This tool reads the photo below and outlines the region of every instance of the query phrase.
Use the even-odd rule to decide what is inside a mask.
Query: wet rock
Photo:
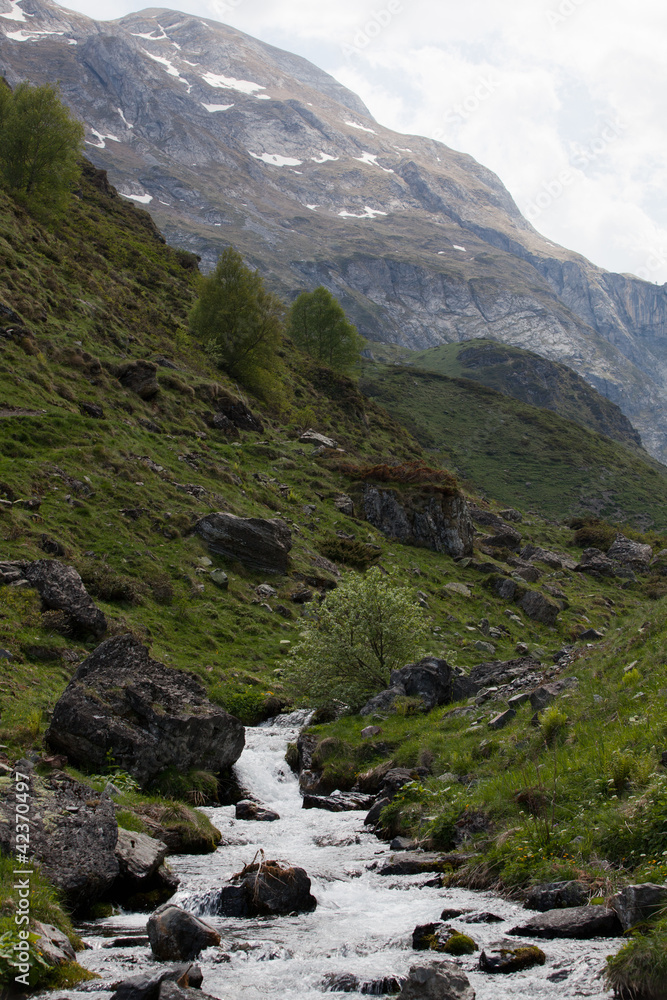
[[[497,915],[487,911],[482,911],[463,916],[463,923],[473,924],[484,923],[486,924],[503,922],[504,918],[497,916]]]
[[[546,957],[543,951],[534,945],[511,942],[499,942],[488,950],[482,951],[479,962],[480,970],[489,973],[507,974],[522,971],[537,966],[545,965]]]
[[[208,701],[200,681],[192,674],[166,666],[149,658],[147,649],[130,634],[107,639],[79,666],[73,678],[56,704],[46,738],[50,746],[86,768],[103,770],[110,753],[118,766],[131,774],[145,788],[166,768],[174,765],[184,772],[193,767],[217,773],[226,770],[239,758],[244,745],[244,728],[239,721]]]
[[[168,851],[167,845],[145,834],[125,830],[119,827],[115,854],[119,863],[119,875],[111,890],[110,897],[128,909],[141,912],[150,911],[170,898],[178,887],[180,879],[164,864]]]
[[[0,788],[0,848],[5,854],[16,850],[15,810],[17,782],[26,779],[31,806],[30,853],[41,866],[43,871],[61,892],[68,906],[80,914],[91,904],[108,893],[119,873],[119,865],[115,853],[118,831],[113,803],[108,797],[91,792],[90,788],[76,781],[60,771],[54,771],[44,778],[37,775],[27,761],[19,761],[15,774],[16,780],[10,786]]]
[[[545,912],[553,909],[579,907],[587,904],[589,895],[587,888],[584,883],[573,880],[564,882],[548,883],[533,886],[528,889],[524,903],[524,908]]]
[[[450,926],[440,922],[436,922],[423,925],[418,925],[413,932],[412,939],[412,946],[414,950],[429,950],[459,956],[472,953],[477,950],[477,946],[473,939]]]
[[[667,886],[650,883],[626,886],[609,901],[611,908],[616,912],[624,932],[638,924],[651,919],[658,912],[667,908]]]
[[[221,555],[229,559],[237,560],[246,566],[263,572],[285,574],[289,565],[289,553],[292,547],[292,537],[290,529],[282,519],[243,518],[229,513],[218,512],[207,515],[197,523],[195,530],[206,542],[211,553]]]
[[[203,977],[200,967],[193,963],[188,963],[161,970],[155,973],[146,973],[131,977],[118,984],[110,1000],[158,1000],[160,993],[160,987],[163,982],[168,981],[173,982],[180,986],[199,990],[203,981]]]
[[[652,546],[633,541],[619,533],[606,554],[608,558],[615,561],[637,573],[647,572],[653,555]]]
[[[430,873],[441,873],[461,866],[471,859],[471,855],[413,851],[391,856],[378,870],[379,875],[412,875]]]
[[[49,966],[55,967],[76,961],[76,953],[67,936],[60,930],[52,925],[35,921],[33,929],[39,938],[36,944],[43,958]]]
[[[180,985],[168,979],[161,983],[159,989],[158,1000],[215,1000],[217,999],[203,992],[198,988],[193,988]]]
[[[304,795],[302,805],[303,809],[323,809],[331,812],[354,811],[367,811],[373,803],[373,797],[359,793],[336,791],[328,796]]]
[[[466,975],[455,963],[446,961],[431,961],[421,963],[410,968],[409,975],[401,990],[400,997],[404,1000],[475,1000],[475,993]]]
[[[373,827],[377,826],[380,821],[380,815],[385,806],[389,805],[391,799],[388,797],[382,797],[375,802],[367,814],[364,820],[364,825]]]
[[[237,802],[235,808],[235,813],[236,819],[243,820],[249,820],[261,822],[272,822],[280,819],[280,815],[276,812],[260,805],[260,804],[248,799],[244,799]]]
[[[63,612],[65,619],[65,627],[74,636],[101,638],[107,627],[106,618],[101,610],[97,608],[87,591],[78,573],[74,568],[54,559],[31,562],[0,562],[0,583],[11,583],[15,585],[22,580],[39,592],[44,610],[55,610]]]
[[[337,443],[335,440],[317,432],[312,429],[309,429],[300,435],[299,439],[300,443],[307,444],[311,444],[317,447],[321,447],[333,449],[337,448]]]
[[[325,992],[355,992],[367,995],[381,996],[381,995],[399,994],[405,977],[387,977],[375,980],[365,981],[350,973],[339,974],[335,973],[327,973],[322,982],[322,986]]]
[[[542,938],[562,938],[585,939],[596,937],[616,937],[622,935],[622,926],[614,910],[601,905],[590,905],[551,910],[534,917],[509,931],[510,935],[518,935]]]
[[[304,869],[287,865],[276,861],[248,864],[242,872],[233,877],[232,884],[224,886],[209,897],[209,904],[217,915],[240,917],[268,915],[283,915],[295,912],[309,912],[316,908],[318,902],[311,893],[311,882]]]
[[[388,537],[405,544],[420,546],[458,558],[472,555],[474,529],[465,499],[461,495],[427,494],[421,495],[415,490],[414,495],[406,496],[394,490],[383,489],[367,484],[363,496],[364,513],[367,521]]]
[[[171,903],[167,903],[157,909],[150,917],[147,924],[147,930],[153,955],[160,960],[186,960],[194,958],[206,948],[220,944],[220,935],[212,926],[194,915]]]
[[[411,839],[399,836],[392,838],[390,845],[390,849],[393,851],[414,851],[417,847],[417,842]]]
[[[117,371],[116,376],[123,387],[134,393],[144,400],[149,400],[153,398],[159,393],[160,389],[156,376],[157,366],[151,362],[140,360],[121,366]]]

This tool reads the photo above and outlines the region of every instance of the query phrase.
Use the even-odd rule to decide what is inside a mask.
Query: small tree
[[[294,648],[288,671],[294,688],[313,707],[340,701],[356,710],[371,696],[389,685],[391,672],[423,654],[428,638],[427,621],[409,589],[392,583],[378,567],[372,567],[365,576],[352,574],[327,596],[319,611],[317,621],[307,621],[300,642]]]
[[[23,81],[12,91],[6,85],[0,86],[0,176],[4,184],[14,193],[25,200],[29,207],[38,206],[53,215],[65,208],[70,197],[73,183],[80,177],[81,165],[80,160],[84,135],[83,125],[72,117],[69,110],[61,101],[58,88],[51,85],[35,86]]]
[[[365,342],[358,332],[355,326],[348,321],[343,309],[331,293],[321,285],[312,292],[302,292],[297,298],[289,311],[288,324],[288,334],[298,347],[329,366],[340,371],[347,371],[358,363],[360,352]]]
[[[265,289],[261,275],[246,266],[239,252],[230,247],[222,253],[215,269],[211,274],[200,279],[200,295],[190,314],[190,328],[224,369],[233,377],[250,388],[261,390],[276,368],[276,352],[281,340],[285,307],[277,297]]]

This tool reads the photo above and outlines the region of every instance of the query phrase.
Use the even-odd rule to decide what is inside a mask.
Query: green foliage
[[[289,336],[299,348],[335,370],[347,372],[359,363],[360,353],[365,343],[354,325],[347,320],[344,310],[330,292],[324,286],[320,286],[312,292],[301,292],[289,310],[287,326]]]
[[[334,591],[329,593],[318,611],[318,621],[306,622],[300,641],[294,648],[289,673],[294,691],[311,705],[324,705],[336,700],[357,709],[370,696],[388,685],[391,671],[420,656],[427,640],[426,620],[423,610],[416,605],[412,591],[386,577],[378,567],[372,567],[365,576],[350,574]]]
[[[52,216],[63,211],[71,196],[72,186],[81,173],[80,159],[84,134],[83,125],[75,120],[60,99],[58,88],[51,85],[33,86],[26,81],[19,84],[13,92],[5,86],[0,86],[0,178],[13,194],[25,200],[28,207],[35,207]]]
[[[547,708],[540,717],[540,728],[546,744],[550,744],[557,740],[563,735],[568,719],[567,715],[556,706],[552,705]]]
[[[570,521],[570,526],[575,529],[573,541],[578,547],[585,548],[593,547],[605,551],[613,544],[618,530],[606,522],[596,518],[577,518]]]
[[[357,540],[345,538],[335,535],[330,535],[322,540],[318,545],[319,551],[327,558],[339,564],[339,562],[358,570],[364,570],[379,559],[380,552],[377,546],[371,546]]]
[[[667,977],[667,921],[663,920],[656,923],[649,933],[634,935],[629,942],[624,945],[616,955],[608,957],[604,975],[605,985],[621,997],[637,997],[643,1000],[664,1000]]]
[[[283,326],[284,306],[276,296],[265,288],[261,275],[246,266],[239,252],[230,247],[223,252],[214,271],[209,275],[200,279],[199,297],[190,314],[190,330],[203,344],[224,370],[244,385],[269,398],[272,392],[279,392],[279,381],[275,378],[278,361],[277,351],[281,341]]]
[[[218,784],[216,776],[209,772],[198,769],[191,769],[186,772],[182,772],[174,765],[165,770],[155,779],[153,786],[156,792],[160,795],[170,799],[182,799],[196,806],[201,806],[218,800]]]

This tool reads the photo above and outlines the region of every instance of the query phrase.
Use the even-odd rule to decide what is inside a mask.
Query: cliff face
[[[339,297],[365,336],[418,348],[481,337],[494,338],[567,364],[622,408],[653,455],[667,462],[667,297],[664,289],[628,276],[610,274],[540,236],[522,216],[498,178],[471,158],[428,139],[397,134],[376,123],[358,98],[311,64],[216,22],[164,9],[151,9],[104,24],[65,10],[46,0],[0,0],[0,60],[9,82],[60,80],[63,96],[87,126],[87,152],[127,197],[146,205],[171,243],[197,252],[210,267],[223,247],[232,243],[269,276],[284,296],[323,282]]]

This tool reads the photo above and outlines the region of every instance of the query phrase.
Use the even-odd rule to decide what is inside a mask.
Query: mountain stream
[[[492,912],[503,919],[503,923],[464,923],[462,917],[448,922],[473,937],[481,948],[490,945],[527,917],[527,910],[492,893],[425,886],[432,876],[382,876],[368,867],[387,858],[390,848],[364,829],[364,812],[335,813],[302,809],[298,782],[285,761],[286,743],[295,740],[306,716],[296,712],[247,730],[247,746],[235,768],[243,789],[282,817],[272,823],[235,820],[233,806],[205,809],[224,837],[221,845],[213,855],[171,857],[170,864],[182,880],[174,902],[210,921],[222,936],[222,946],[204,951],[198,960],[204,974],[203,991],[223,1000],[323,1000],[326,974],[353,974],[364,982],[406,975],[411,965],[443,956],[411,950],[411,934],[416,925],[438,920],[443,907]],[[608,998],[599,976],[605,958],[619,943],[601,939],[590,941],[537,941],[547,957],[546,966],[508,975],[490,975],[477,970],[479,953],[456,960],[467,973],[479,1000],[566,1000],[577,997]],[[315,912],[287,917],[239,919],[207,915],[207,892],[221,885],[262,850],[267,858],[282,860],[307,869],[318,904]],[[60,996],[109,995],[113,982],[158,968],[145,938],[146,914],[124,913],[78,928],[90,949],[78,956],[81,963],[102,977],[74,990],[61,991]]]

